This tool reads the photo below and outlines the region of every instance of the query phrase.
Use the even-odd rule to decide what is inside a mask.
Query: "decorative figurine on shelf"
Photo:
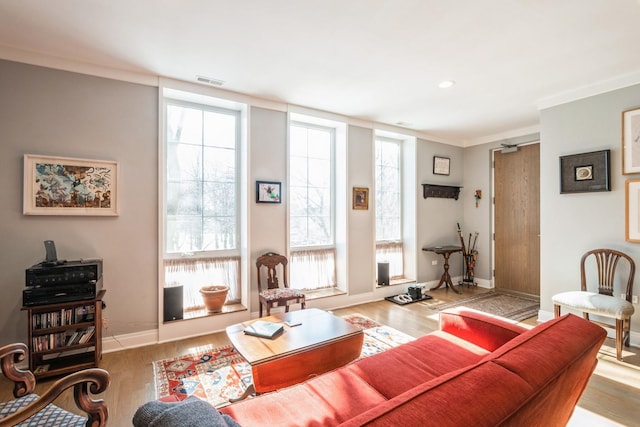
[[[475,198],[475,203],[476,209],[478,206],[478,202],[482,197],[482,191],[481,189],[477,189],[474,196]]]

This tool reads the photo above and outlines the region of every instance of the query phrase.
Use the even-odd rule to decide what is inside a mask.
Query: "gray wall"
[[[105,337],[137,333],[158,329],[158,88],[0,60],[0,127],[2,134],[0,145],[0,176],[5,184],[0,205],[0,282],[3,297],[0,301],[0,341],[5,342],[26,341],[26,315],[21,311],[25,269],[44,259],[44,240],[55,240],[60,260],[101,257],[104,261],[104,285],[107,290],[105,315],[109,326]],[[88,217],[26,216],[22,214],[23,154],[48,155],[119,161],[120,166],[119,192],[120,212],[119,217]],[[286,194],[281,205],[253,204],[255,179],[281,180],[285,189],[287,117],[285,112],[251,107],[249,113],[248,191],[249,197],[247,252],[250,256],[248,271],[253,283],[255,256],[267,250],[285,251],[286,246]],[[463,177],[462,148],[420,140],[417,144],[417,246],[445,241],[455,243],[455,223],[462,218],[462,202],[442,199],[422,199],[421,183],[461,184]],[[375,276],[372,235],[367,233],[374,225],[373,210],[359,211],[348,211],[347,226],[349,297],[336,300],[341,306],[383,296],[373,290]],[[348,186],[373,186],[371,129],[349,126],[347,181]],[[417,250],[418,281],[436,281],[441,273],[441,265],[431,266],[429,255]],[[432,176],[432,159],[435,154],[451,157],[452,176],[447,177]],[[257,297],[251,285],[249,312],[257,310]],[[399,293],[405,288],[382,290]],[[321,302],[329,309],[331,305],[326,299]]]
[[[423,184],[427,183],[432,184],[458,186],[463,186],[465,172],[463,158],[463,148],[419,139],[417,147],[417,209],[418,237],[417,244],[419,248],[430,246],[459,245],[456,222],[465,228],[463,221],[463,202],[467,189],[462,189],[458,200],[446,198],[423,198]],[[418,281],[423,282],[438,279],[442,273],[443,256],[428,252],[421,251],[418,255]],[[433,174],[433,156],[450,157],[450,176]],[[450,273],[453,277],[462,275],[462,256],[450,256]],[[438,262],[437,266],[432,265],[433,259]]]
[[[104,278],[109,325],[108,336],[156,329],[157,325],[158,163],[158,88],[0,60],[0,176],[5,184],[0,205],[0,282],[3,297],[0,303],[0,336],[3,343],[26,339],[26,316],[21,310],[25,268],[44,259],[43,240],[55,240],[60,258],[71,259],[101,257],[105,263]],[[639,106],[640,85],[541,110],[541,311],[552,313],[550,298],[554,293],[577,288],[579,279],[578,263],[581,254],[592,247],[603,246],[621,249],[638,259],[639,246],[624,241],[624,180],[638,176],[621,176],[621,111]],[[457,243],[456,221],[460,223],[465,233],[479,231],[477,278],[490,282],[490,152],[499,142],[463,148],[418,139],[416,146],[416,246]],[[24,153],[120,161],[120,217],[22,216],[22,160]],[[249,195],[256,179],[286,180],[286,113],[253,107],[249,115]],[[611,148],[612,192],[559,195],[558,156]],[[349,269],[349,291],[360,302],[376,279],[371,252],[373,239],[365,233],[373,226],[373,211],[349,211],[349,259],[359,267]],[[286,244],[286,197],[280,206],[250,204],[248,252],[252,258],[266,250],[284,251]],[[348,185],[373,187],[371,130],[349,126]],[[441,257],[417,249],[417,281],[436,281],[441,273]],[[462,185],[461,200],[422,198],[422,183]],[[432,175],[433,155],[451,157],[451,176]],[[454,276],[461,274],[462,262],[454,256],[451,271]],[[476,189],[483,189],[483,198],[476,209],[473,195]],[[249,310],[257,310],[256,297],[252,295]],[[638,314],[634,316],[632,330],[639,330]]]
[[[541,310],[552,312],[551,296],[559,292],[578,289],[580,281],[579,262],[583,253],[597,247],[608,247],[626,252],[640,264],[640,246],[625,241],[625,179],[637,179],[638,175],[622,175],[621,128],[621,111],[640,106],[640,84],[547,109],[541,111],[541,221]],[[559,156],[602,150],[611,149],[611,191],[571,194],[559,194]],[[640,329],[638,306],[632,321],[632,332]],[[640,293],[638,282],[640,275],[636,274],[634,295]]]
[[[107,290],[105,315],[109,320],[109,334],[125,331],[152,329],[157,325],[157,164],[158,88],[127,83],[5,61],[0,61],[0,180],[4,183],[0,208],[0,285],[2,292],[0,303],[0,336],[3,343],[26,339],[26,314],[20,311],[25,278],[25,268],[44,260],[44,240],[55,240],[59,259],[72,259],[101,257],[104,261],[104,285]],[[119,217],[22,216],[23,154],[49,155],[118,161],[120,165],[119,196],[121,211]]]
[[[26,317],[21,310],[25,268],[44,259],[44,239],[56,241],[59,257],[69,259],[100,257],[105,261],[104,277],[109,333],[116,335],[155,329],[157,325],[158,165],[158,88],[0,60],[0,176],[5,183],[0,206],[0,285],[3,291],[0,306],[0,335],[3,342],[26,339]],[[640,85],[541,110],[541,311],[552,313],[551,297],[554,293],[577,288],[579,279],[578,263],[582,252],[600,245],[623,250],[637,259],[640,252],[638,245],[624,242],[624,181],[638,176],[621,175],[621,111],[639,106]],[[456,222],[462,226],[465,234],[479,231],[477,279],[490,281],[491,185],[491,150],[499,146],[499,141],[466,149],[419,139],[416,144],[416,232],[418,281],[436,281],[441,273],[441,258],[418,249],[429,244],[457,244]],[[120,217],[22,216],[22,158],[25,153],[120,161]],[[286,113],[253,107],[249,115],[249,187],[258,179],[286,180]],[[612,191],[604,193],[558,194],[559,156],[611,148]],[[373,210],[349,212],[349,259],[359,267],[348,270],[351,295],[367,295],[376,279],[372,256],[364,256],[372,247]],[[266,250],[284,251],[286,247],[286,194],[284,203],[277,206],[249,204],[249,237],[247,245],[252,258]],[[349,186],[374,186],[371,168],[372,130],[349,126],[348,169]],[[463,185],[460,200],[422,198],[422,183]],[[451,157],[451,176],[432,175],[433,155]],[[461,275],[462,260],[454,254],[451,275]],[[484,191],[478,209],[473,196],[476,189]],[[638,314],[634,315],[633,330],[639,330]],[[253,289],[250,309],[257,308]]]

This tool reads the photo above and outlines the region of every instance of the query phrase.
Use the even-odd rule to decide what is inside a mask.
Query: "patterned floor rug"
[[[432,301],[420,303],[431,309],[440,311],[449,308],[462,306],[517,321],[519,321],[533,317],[537,315],[539,310],[539,302],[527,299],[495,292],[486,292],[467,298],[448,303],[444,303],[439,301]]]
[[[240,395],[252,382],[251,367],[244,359],[231,345],[198,353],[152,362],[155,376],[156,398],[166,397],[174,394],[179,400],[183,400],[192,395],[208,401],[214,406],[219,407],[228,404],[229,399]],[[414,340],[414,338],[359,314],[342,316],[348,321],[361,327],[364,333],[364,339],[362,351],[360,358],[367,357],[404,343]]]

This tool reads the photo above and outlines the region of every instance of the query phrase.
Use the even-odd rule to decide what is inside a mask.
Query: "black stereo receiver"
[[[81,283],[70,284],[51,286],[34,286],[26,288],[23,292],[23,306],[30,306],[43,305],[95,299],[102,288],[102,278],[99,279]]]
[[[33,266],[26,270],[26,287],[43,286],[59,286],[84,283],[99,280],[102,275],[102,259],[92,259],[90,260],[66,261],[59,261],[55,263],[44,262]]]

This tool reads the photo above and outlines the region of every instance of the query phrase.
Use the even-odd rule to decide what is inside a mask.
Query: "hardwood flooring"
[[[152,361],[179,355],[191,353],[207,347],[217,347],[230,344],[225,332],[168,343],[104,354],[100,366],[111,373],[111,386],[101,397],[109,404],[109,426],[131,426],[132,415],[140,405],[155,398],[154,375],[151,366]],[[639,425],[640,415],[640,349],[633,347],[624,349],[625,362],[618,362],[615,358],[615,343],[608,339],[600,353],[598,366],[570,422],[569,426],[626,426]],[[416,337],[438,329],[438,312],[427,308],[419,303],[400,306],[385,300],[332,310],[337,315],[359,313],[372,319]],[[439,300],[450,301],[487,291],[481,288],[462,288],[462,295],[458,295],[445,288],[428,292]],[[59,406],[76,412],[72,391],[68,390],[56,402]],[[0,401],[11,400],[12,386],[3,376],[0,380]],[[48,380],[37,385],[37,392],[42,393],[52,381]],[[530,325],[535,325],[537,321],[533,318],[521,322]]]

